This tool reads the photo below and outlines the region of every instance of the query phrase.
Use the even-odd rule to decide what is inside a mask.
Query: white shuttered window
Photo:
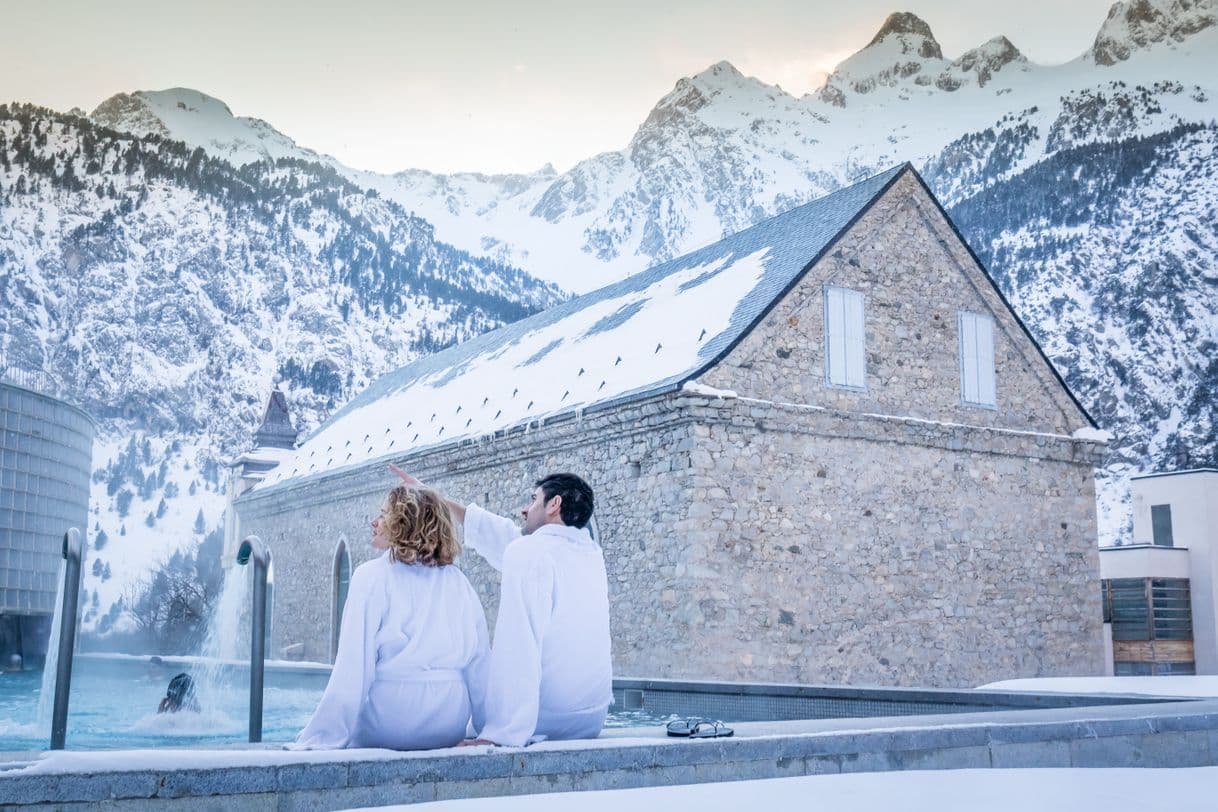
[[[962,401],[967,404],[996,407],[996,397],[993,334],[993,322],[989,316],[966,312],[959,312],[961,382]]]
[[[826,380],[829,385],[861,389],[865,388],[865,355],[864,298],[861,292],[835,287],[825,287]]]

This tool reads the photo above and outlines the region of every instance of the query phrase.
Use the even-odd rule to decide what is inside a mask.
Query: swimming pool
[[[66,747],[81,750],[157,747],[233,747],[248,744],[248,669],[244,663],[228,662],[209,680],[201,658],[168,658],[156,663],[145,657],[85,654],[77,656],[73,674]],[[1001,691],[708,682],[679,680],[618,678],[614,682],[615,703],[605,726],[613,728],[641,728],[661,725],[674,718],[696,716],[733,722],[885,717],[1062,708],[1171,701],[1167,698],[1112,695],[1099,696]],[[328,666],[304,663],[267,664],[262,741],[272,744],[289,742],[308,721],[328,680]],[[43,750],[49,745],[49,726],[37,724],[41,676],[40,672],[0,673],[0,752]],[[170,679],[185,670],[198,679],[201,713],[156,714],[156,709]]]
[[[244,745],[248,740],[248,671],[239,665],[222,668],[213,687],[197,677],[202,669],[195,662],[170,659],[155,664],[146,658],[79,656],[73,668],[66,744],[69,749],[99,749]],[[283,744],[292,740],[309,719],[325,687],[328,674],[324,667],[266,668],[262,741]],[[49,744],[49,725],[43,728],[38,723],[41,671],[0,673],[0,751],[45,750]],[[201,712],[155,713],[171,677],[186,670],[198,678]],[[661,724],[669,718],[640,710],[626,710],[618,706],[607,719],[607,727],[635,727]]]

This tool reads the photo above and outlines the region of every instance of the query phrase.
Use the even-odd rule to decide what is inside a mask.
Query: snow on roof
[[[357,466],[376,459],[391,458],[614,401],[643,397],[676,387],[703,371],[738,341],[829,244],[907,167],[902,165],[769,219],[689,254],[412,363],[381,377],[324,423],[300,445],[294,457],[274,469],[254,490],[263,492],[283,484]]]
[[[269,463],[278,464],[293,459],[295,455],[294,450],[280,447],[266,446],[257,446],[241,454],[229,463],[230,466],[245,463]]]

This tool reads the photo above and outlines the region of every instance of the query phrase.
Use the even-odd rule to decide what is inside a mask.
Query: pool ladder
[[[249,743],[261,742],[263,715],[267,580],[271,559],[270,549],[255,535],[249,535],[242,541],[237,554],[237,564],[246,565],[252,560],[254,565],[251,622],[250,695],[249,718]]]
[[[69,696],[78,618],[81,566],[83,550],[80,531],[76,528],[70,528],[63,537],[62,554],[65,564],[61,619],[53,708],[50,750],[62,750],[65,746]]]

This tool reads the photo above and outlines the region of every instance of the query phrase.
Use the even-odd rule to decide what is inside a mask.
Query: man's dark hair
[[[541,488],[546,502],[550,501],[554,496],[561,496],[560,517],[565,525],[583,529],[588,523],[592,515],[594,507],[593,490],[580,476],[568,473],[549,474],[535,483],[535,487]]]

